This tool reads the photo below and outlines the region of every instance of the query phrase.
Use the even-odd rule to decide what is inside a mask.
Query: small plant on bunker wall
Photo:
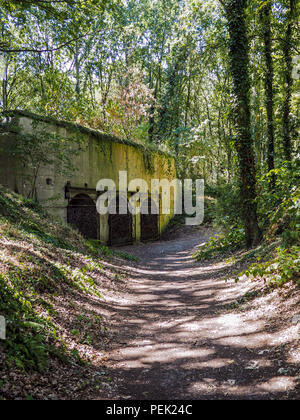
[[[27,196],[32,199],[36,199],[36,190],[37,180],[43,167],[50,167],[55,168],[55,174],[69,175],[75,171],[76,169],[73,163],[75,156],[80,152],[83,142],[80,138],[76,140],[62,137],[55,133],[49,133],[44,129],[33,126],[33,134],[22,134],[21,131],[14,135],[9,147],[8,152],[10,156],[20,162],[24,169],[25,175],[25,179],[29,185]]]

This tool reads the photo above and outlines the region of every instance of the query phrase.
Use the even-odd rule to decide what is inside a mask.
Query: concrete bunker
[[[72,143],[78,145],[78,137],[83,144],[78,155],[74,159],[75,170],[67,175],[60,173],[54,165],[42,165],[34,184],[34,198],[46,208],[49,213],[74,226],[81,232],[84,237],[97,240],[104,244],[117,246],[142,241],[157,240],[174,215],[174,203],[177,198],[175,193],[171,201],[171,214],[161,214],[159,200],[156,205],[158,214],[151,214],[151,200],[143,199],[141,206],[149,209],[149,214],[139,214],[133,215],[129,212],[125,215],[119,211],[114,215],[98,215],[96,208],[96,203],[99,196],[96,187],[100,179],[109,179],[114,181],[117,191],[121,190],[119,183],[119,171],[126,171],[128,176],[128,186],[132,180],[141,179],[145,180],[150,188],[152,179],[166,179],[171,181],[177,178],[174,157],[155,148],[148,148],[143,145],[109,135],[72,123],[58,120],[48,117],[42,117],[26,111],[7,111],[5,134],[0,137],[0,184],[20,193],[26,197],[30,189],[28,182],[29,169],[24,166],[22,161],[10,156],[6,152],[8,145],[13,143],[17,132],[26,135],[33,135],[41,130],[59,137],[70,139]],[[116,203],[118,209],[128,205],[128,201],[118,198]],[[137,192],[128,190],[128,199]]]

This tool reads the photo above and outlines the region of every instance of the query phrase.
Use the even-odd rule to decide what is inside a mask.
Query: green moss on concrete
[[[79,132],[86,135],[96,137],[100,143],[104,142],[108,142],[124,144],[137,148],[144,151],[150,151],[158,153],[165,156],[172,156],[172,155],[162,151],[154,146],[145,146],[126,139],[122,139],[112,135],[108,134],[68,121],[58,120],[52,117],[45,116],[41,116],[25,110],[10,110],[3,113],[4,116],[15,117],[26,117],[39,122],[43,122],[65,128],[74,132]]]
[[[145,180],[150,187],[152,179],[168,179],[172,181],[177,175],[174,157],[155,148],[148,147],[124,140],[75,124],[58,120],[48,117],[41,117],[26,111],[10,111],[5,114],[13,118],[8,125],[15,127],[15,131],[31,136],[40,125],[48,132],[54,131],[57,135],[67,139],[73,139],[75,148],[80,144],[80,153],[74,157],[73,167],[77,169],[70,176],[61,174],[53,167],[45,167],[41,168],[36,190],[36,198],[54,215],[66,221],[66,208],[68,203],[63,193],[66,183],[70,180],[72,187],[83,188],[86,183],[90,189],[94,189],[100,179],[113,179],[118,189],[119,171],[128,171],[128,182],[137,178]],[[23,182],[24,170],[16,170],[17,165],[12,158],[9,162],[6,156],[0,156],[0,167],[2,164],[2,173],[0,170],[0,183],[24,195],[28,195],[28,186]],[[103,221],[101,225],[101,239],[105,244],[108,239],[107,222]],[[161,215],[160,220],[160,230],[164,229],[173,215]],[[3,147],[12,140],[8,134],[3,140]],[[53,179],[53,188],[46,185],[46,178]],[[136,240],[139,240],[139,228],[136,224]],[[53,197],[61,197],[53,203]],[[48,124],[48,127],[43,126]]]

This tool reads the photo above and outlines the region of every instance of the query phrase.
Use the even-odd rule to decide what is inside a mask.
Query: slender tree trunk
[[[107,125],[106,106],[110,91],[113,77],[113,73],[114,71],[112,67],[109,72],[109,76],[108,79],[107,84],[108,85],[104,86],[101,80],[102,92],[102,108],[103,120],[106,127]]]
[[[4,112],[7,108],[7,76],[8,70],[6,57],[4,53],[0,53],[0,81],[2,78],[2,97],[3,110]],[[5,45],[5,41],[4,32],[5,34],[4,24],[2,24],[2,26],[0,34],[0,41],[2,41]]]
[[[159,143],[159,136],[155,135],[155,114],[157,97],[161,87],[162,64],[164,56],[164,52],[166,37],[166,32],[164,32],[161,45],[158,66],[158,72],[155,85],[154,97],[154,101],[150,109],[149,126],[148,137],[149,135],[149,140],[152,144],[156,139],[156,143]]]
[[[233,136],[232,133],[232,129],[230,125],[229,128],[229,136],[226,147],[227,149],[227,159],[228,177],[228,181],[231,182],[232,174],[232,153],[231,140]]]
[[[0,69],[3,71],[2,78],[3,76],[2,83],[2,97],[3,107],[3,111],[7,110],[8,106],[8,88],[7,90],[8,82],[8,63],[5,57],[2,64],[4,68]]]
[[[77,101],[79,101],[81,91],[80,80],[80,69],[79,50],[79,45],[77,41],[76,40],[75,53],[75,66],[76,80],[76,84],[75,89]]]
[[[293,81],[292,76],[293,67],[292,62],[292,48],[291,46],[293,30],[293,20],[296,4],[296,0],[290,0],[290,7],[288,19],[289,19],[285,38],[283,42],[283,50],[285,62],[285,98],[283,108],[283,145],[285,158],[287,161],[291,161],[292,153],[291,130],[290,117],[291,108],[292,86]]]
[[[186,102],[185,115],[185,128],[187,127],[188,123],[188,118],[190,106],[191,96],[191,84],[192,76],[191,69],[189,69],[188,86],[187,98]]]
[[[154,132],[155,120],[154,115],[155,111],[155,107],[154,102],[151,106],[150,111],[149,123],[149,127],[148,134],[149,142],[152,143],[154,142]]]
[[[266,108],[267,112],[268,135],[267,148],[267,156],[268,172],[275,170],[274,155],[274,102],[273,85],[274,73],[272,55],[272,37],[271,22],[272,4],[271,2],[264,5],[261,15],[261,21],[263,26],[264,36],[264,51],[266,68],[265,79]],[[276,181],[275,174],[272,175],[270,189],[274,191]]]
[[[151,105],[150,110],[149,122],[148,137],[150,143],[154,142],[154,132],[155,120],[154,116],[155,112],[155,102],[157,97],[158,89],[158,81],[160,76],[160,72],[159,71],[159,75],[156,81],[155,85],[154,96],[154,100]],[[153,73],[151,68],[150,77],[150,88],[152,88],[153,80]]]
[[[256,194],[256,173],[253,149],[253,143],[250,128],[250,89],[249,66],[249,48],[247,32],[245,12],[247,0],[227,0],[225,7],[229,26],[230,42],[230,50],[231,72],[233,85],[234,103],[235,126],[236,136],[235,145],[238,157],[240,174],[240,184],[242,215],[244,224],[246,239],[246,245],[249,247],[256,245],[261,239],[261,232],[258,224],[257,213],[257,206],[255,202]]]
[[[209,132],[212,139],[213,137],[212,121],[211,119],[209,105],[206,95],[205,95],[203,91],[203,97],[205,101],[206,111],[208,120]]]
[[[218,142],[219,144],[217,150],[217,183],[219,184],[220,177],[222,169],[221,165],[222,165],[220,157],[220,152],[222,148],[222,140],[221,121],[221,110],[219,107],[218,112],[218,118],[217,123],[218,129]]]

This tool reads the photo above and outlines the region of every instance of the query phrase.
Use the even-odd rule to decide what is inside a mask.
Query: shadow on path
[[[195,263],[192,256],[196,246],[208,239],[204,229],[203,232],[174,241],[160,242],[123,248],[123,250],[138,257],[139,262],[128,268],[130,274],[127,297],[120,302],[109,303],[111,316],[116,332],[115,338],[112,342],[110,355],[111,363],[110,375],[117,384],[115,399],[155,399],[159,400],[194,399],[254,399],[295,398],[299,397],[299,366],[281,359],[278,367],[278,358],[273,355],[278,346],[276,340],[280,331],[268,332],[266,319],[247,317],[246,313],[229,311],[229,305],[250,288],[249,284],[228,284],[224,282],[229,267],[223,262]],[[284,367],[288,375],[277,374],[280,367]]]

